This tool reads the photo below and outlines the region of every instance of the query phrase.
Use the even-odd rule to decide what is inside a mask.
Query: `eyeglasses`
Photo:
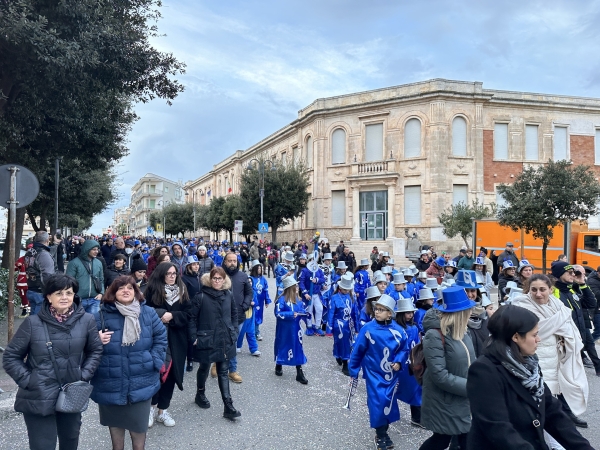
[[[213,277],[212,280],[218,282],[224,281],[223,280],[223,278],[219,277]]]
[[[168,272],[167,271],[166,276],[174,277],[178,274],[175,272]]]
[[[387,309],[381,308],[375,308],[374,311],[376,313],[382,313],[388,311]]]

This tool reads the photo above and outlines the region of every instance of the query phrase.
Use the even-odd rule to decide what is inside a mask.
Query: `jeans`
[[[598,339],[600,339],[600,311],[596,310],[594,314],[593,319],[594,330],[592,334],[592,337],[594,341]]]
[[[258,350],[258,343],[256,339],[255,324],[255,320],[254,315],[243,322],[242,327],[238,335],[237,344],[237,348],[242,348],[243,344],[244,336],[245,336],[248,342],[249,349],[251,353],[253,353]]]
[[[77,450],[79,438],[81,422],[81,413],[62,413],[58,412],[48,416],[43,416],[35,414],[23,414],[27,429],[29,440],[29,448],[33,450],[40,450],[55,449],[58,437],[59,447],[60,450]]]
[[[95,314],[95,313],[99,311],[100,301],[92,297],[93,298],[82,298],[81,300],[81,304],[84,308],[87,313]]]
[[[229,371],[230,373],[235,372],[237,372],[237,357],[233,357],[229,362]],[[238,332],[238,337],[240,332],[241,326],[239,323],[237,326]]]
[[[28,290],[26,295],[30,305],[30,315],[34,315],[38,313],[42,306],[44,299],[43,294],[41,293]]]

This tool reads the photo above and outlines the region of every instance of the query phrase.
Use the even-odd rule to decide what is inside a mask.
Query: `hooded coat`
[[[457,341],[449,335],[445,335],[445,346],[439,333],[440,321],[437,310],[429,309],[423,319],[423,326],[425,333],[423,340],[423,352],[427,368],[424,373],[423,379],[421,423],[424,427],[432,432],[449,435],[455,435],[467,433],[470,428],[471,418],[470,409],[466,388],[468,371],[470,363],[475,361],[475,354],[470,336],[466,332],[461,342]]]
[[[92,240],[86,240],[83,244],[81,248],[80,256],[70,261],[67,267],[66,274],[76,279],[79,284],[79,289],[78,294],[83,298],[92,298],[104,293],[104,276],[102,263],[96,258],[91,259],[88,255],[89,251],[96,247],[100,248],[99,242]],[[102,287],[101,291],[96,290],[92,277],[94,276],[98,278]]]
[[[194,297],[194,316],[192,322],[195,328],[196,343],[194,347],[194,360],[205,364],[228,361],[236,356],[236,344],[238,336],[238,319],[237,306],[231,290],[231,280],[227,275],[219,291],[211,287],[210,274],[206,273],[201,278],[202,291]]]
[[[42,308],[38,314],[26,318],[5,350],[3,358],[3,368],[19,386],[14,406],[16,412],[46,416],[54,414],[60,385],[54,370],[50,355],[46,344],[47,340],[42,321],[46,323],[60,375],[63,384],[82,380],[87,381],[91,380],[100,362],[103,350],[94,318],[81,307],[79,297],[75,296],[73,314],[64,322],[58,322],[50,313],[48,301],[44,301]]]

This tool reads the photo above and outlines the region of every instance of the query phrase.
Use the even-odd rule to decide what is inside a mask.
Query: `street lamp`
[[[259,161],[256,157],[247,162],[246,171],[254,170],[252,163],[255,162],[258,164],[259,178],[259,189],[260,205],[261,223],[264,223],[263,214],[264,185],[265,172],[265,166],[268,162],[271,167],[270,171],[276,171],[276,167],[273,161],[268,159]],[[261,233],[261,240],[264,240],[264,233]]]

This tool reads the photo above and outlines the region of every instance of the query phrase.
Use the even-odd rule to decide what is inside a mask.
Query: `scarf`
[[[69,308],[66,313],[60,313],[51,305],[49,306],[49,310],[52,316],[60,323],[61,323],[67,320],[73,313],[75,309],[73,303]]]
[[[141,327],[139,321],[139,316],[141,311],[141,307],[137,299],[134,299],[132,303],[128,305],[124,305],[117,301],[114,303],[117,309],[125,318],[122,339],[122,346],[134,345],[140,338],[141,334]]]
[[[172,305],[177,301],[178,301],[180,297],[179,294],[179,288],[178,284],[170,285],[165,284],[165,294],[166,294],[165,298],[166,302],[170,305]]]
[[[530,394],[536,403],[540,404],[544,394],[544,383],[543,378],[539,369],[537,356],[524,356],[525,364],[518,362],[514,357],[510,348],[507,347],[506,352],[506,360],[502,361],[502,365],[514,376],[520,381],[522,385]]]

